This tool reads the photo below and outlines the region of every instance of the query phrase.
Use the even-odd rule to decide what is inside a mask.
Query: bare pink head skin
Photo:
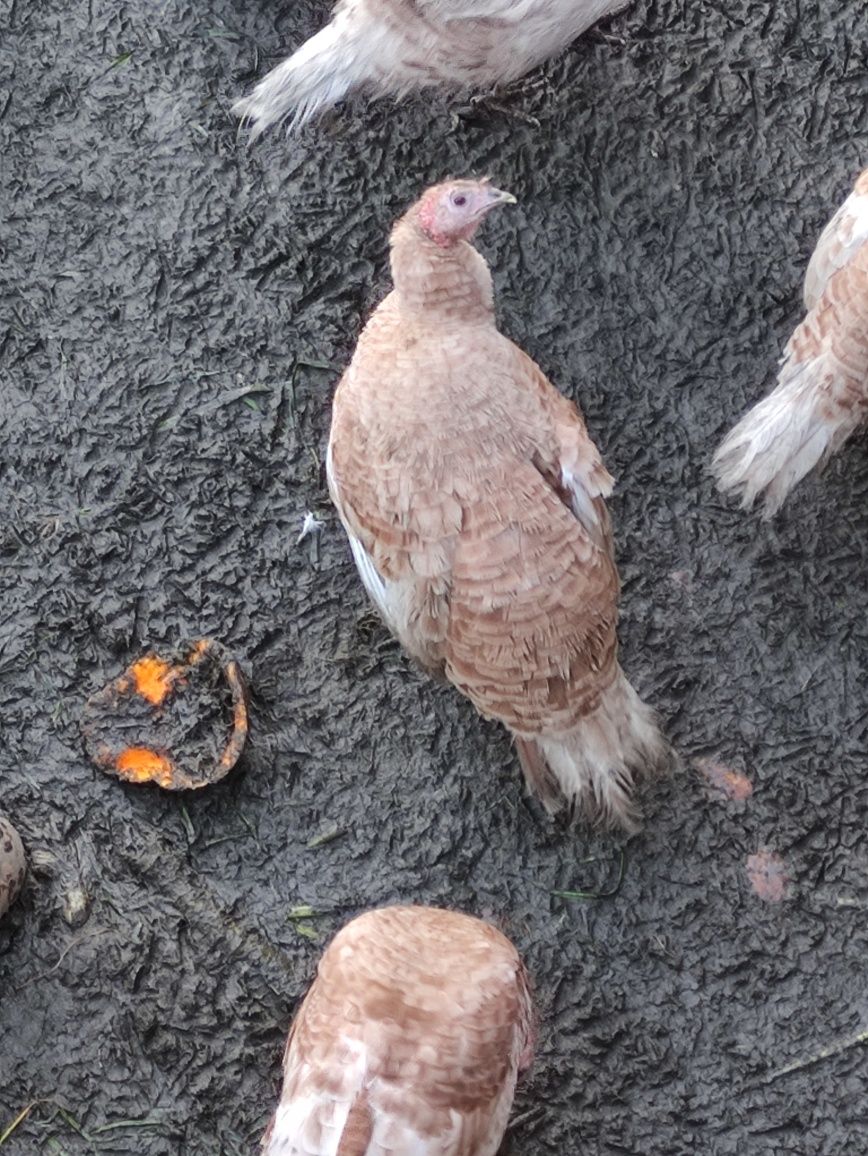
[[[477,180],[458,180],[448,181],[429,188],[423,195],[416,206],[417,221],[423,234],[440,247],[447,248],[461,241],[470,241],[481,223],[490,210],[500,205],[515,203],[516,199],[513,195],[492,186],[487,179]]]

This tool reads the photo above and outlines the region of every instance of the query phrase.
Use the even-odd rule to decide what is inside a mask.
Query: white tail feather
[[[367,79],[367,55],[355,47],[345,21],[339,13],[335,19],[303,44],[295,53],[269,72],[247,97],[240,99],[231,109],[250,130],[250,141],[254,140],[272,124],[288,121],[290,132],[335,104]]]
[[[822,354],[816,358],[800,363],[789,360],[785,363],[777,388],[746,414],[727,436],[714,455],[712,470],[722,491],[739,493],[744,507],[749,508],[761,493],[765,500],[763,515],[767,519],[776,512],[795,485],[839,448],[859,424],[859,415],[842,407],[829,407],[829,394],[833,392],[835,367],[829,364],[830,354]]]
[[[535,742],[568,805],[584,812],[607,825],[617,824],[631,834],[639,829],[639,811],[632,797],[634,781],[661,768],[670,758],[671,750],[659,730],[654,712],[639,697],[619,667],[614,682],[604,693],[596,710],[585,718],[572,732],[556,736],[537,735]]]

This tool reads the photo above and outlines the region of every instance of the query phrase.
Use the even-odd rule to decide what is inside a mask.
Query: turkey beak
[[[504,204],[513,204],[517,203],[516,197],[510,193],[493,187],[486,188],[486,196],[487,200],[485,206],[486,210]]]

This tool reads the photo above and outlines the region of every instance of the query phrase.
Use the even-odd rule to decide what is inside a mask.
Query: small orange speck
[[[696,759],[694,764],[710,785],[722,794],[735,801],[742,802],[748,799],[753,793],[753,785],[750,779],[742,773],[721,763],[706,758]]]
[[[190,666],[194,665],[206,657],[212,645],[211,639],[201,639],[196,642],[190,652],[187,661]]]
[[[159,704],[167,695],[176,676],[175,672],[171,665],[154,655],[146,655],[130,668],[135,680],[136,690],[139,694],[153,704]]]
[[[133,782],[144,782],[155,781],[162,786],[170,786],[173,776],[173,767],[169,759],[148,748],[142,747],[129,747],[122,751],[115,760],[116,770],[126,779]]]

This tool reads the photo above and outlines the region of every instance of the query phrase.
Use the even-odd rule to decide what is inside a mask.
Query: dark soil
[[[323,2],[0,0],[0,468],[2,805],[24,838],[33,865],[23,895],[0,926],[0,1132],[37,1101],[0,1149],[3,1156],[39,1153],[250,1154],[275,1102],[284,1034],[328,935],[360,909],[399,900],[451,905],[497,920],[521,949],[535,979],[542,1024],[537,1063],[516,1104],[515,1153],[661,1156],[868,1152],[868,1052],[855,1041],[868,1024],[866,574],[868,474],[864,440],[847,447],[821,478],[802,485],[770,527],[714,494],[706,467],[722,432],[772,383],[781,346],[799,318],[801,278],[818,231],[865,162],[868,22],[864,0],[642,0],[496,103],[431,99],[353,107],[291,141],[274,132],[248,152],[228,110],[252,78],[322,24]],[[623,884],[608,898],[557,899],[554,890],[613,891],[622,844],[554,826],[527,802],[509,740],[454,693],[413,670],[370,614],[325,490],[322,466],[331,391],[367,312],[386,289],[388,224],[425,184],[448,173],[488,173],[521,200],[484,229],[504,327],[580,405],[618,485],[613,511],[623,591],[622,662],[684,756],[681,774],[649,792],[647,829],[627,846]],[[192,795],[121,784],[88,764],[78,730],[84,700],[145,650],[213,635],[240,658],[253,687],[249,748],[227,780]],[[724,766],[754,784],[732,800],[701,768]],[[295,544],[306,510],[326,520],[321,539]],[[770,1075],[829,1046],[836,1053],[771,1080]],[[758,861],[776,886],[754,891]]]

